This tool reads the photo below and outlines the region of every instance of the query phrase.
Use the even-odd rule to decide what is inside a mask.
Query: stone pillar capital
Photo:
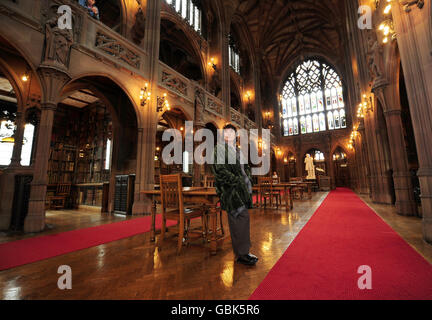
[[[56,105],[59,101],[57,100],[60,98],[61,92],[64,87],[71,79],[70,75],[64,70],[60,68],[44,64],[41,64],[38,69],[38,73],[41,80],[42,88],[43,92],[42,105],[47,104],[52,104]]]

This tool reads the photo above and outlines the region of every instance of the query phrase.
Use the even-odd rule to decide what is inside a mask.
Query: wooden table
[[[272,184],[273,190],[280,191],[284,191],[285,201],[285,203],[281,206],[285,206],[286,211],[292,210],[293,208],[293,194],[292,189],[296,187],[301,187],[307,189],[309,199],[312,199],[312,188],[313,182],[281,182],[283,183]],[[262,199],[258,190],[259,202],[260,208],[262,204]],[[259,186],[259,184],[257,187],[259,191]]]
[[[285,203],[281,206],[285,206],[286,211],[292,210],[293,208],[293,201],[291,188],[295,186],[291,183],[278,183],[272,185],[273,190],[280,191],[284,191],[285,201]],[[258,191],[259,203],[260,208],[262,205],[262,198],[260,192]],[[259,190],[259,184],[257,187],[258,189]]]
[[[210,239],[210,248],[211,254],[216,254],[218,245],[222,244],[226,236],[217,234],[218,210],[216,205],[219,201],[215,188],[195,187],[183,187],[183,196],[185,204],[206,204],[208,207],[206,214],[210,219],[210,227],[212,231]],[[149,190],[147,191],[141,191],[141,193],[151,198],[152,200],[152,206],[151,215],[152,219],[151,224],[151,241],[155,241],[155,232],[156,210],[156,204],[161,202],[161,190]],[[220,220],[223,217],[219,217]]]

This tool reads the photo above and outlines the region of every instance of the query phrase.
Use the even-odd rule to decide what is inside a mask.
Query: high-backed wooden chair
[[[161,175],[160,178],[161,200],[162,208],[162,220],[161,239],[164,239],[166,228],[166,219],[178,221],[178,238],[177,253],[181,252],[183,241],[187,242],[190,224],[190,220],[194,218],[201,217],[202,223],[202,230],[201,234],[205,239],[206,233],[206,227],[204,215],[205,211],[205,207],[202,205],[185,207],[183,199],[181,174],[174,174],[172,175]]]
[[[281,203],[281,194],[273,189],[273,178],[271,177],[259,177],[258,180],[259,187],[260,203],[264,197],[264,205],[265,209],[266,207],[267,198],[268,200],[269,198],[271,206],[273,203],[273,198],[276,198],[276,203],[277,209],[279,206],[280,201]]]
[[[66,205],[66,199],[71,196],[70,195],[71,188],[71,184],[58,184],[57,186],[56,193],[54,196],[50,196],[48,197],[49,205],[49,209],[64,209]]]
[[[215,188],[215,177],[211,175],[205,175],[204,182],[204,187],[207,188]],[[220,229],[223,235],[224,233],[225,235],[224,231],[222,215],[222,209],[219,207],[216,208],[219,213],[220,217]]]

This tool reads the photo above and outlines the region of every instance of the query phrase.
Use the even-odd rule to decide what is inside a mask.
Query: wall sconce
[[[212,57],[208,63],[208,65],[214,69],[215,71],[217,67],[215,63],[215,59],[213,58]]]
[[[359,104],[357,111],[357,117],[360,118],[364,118],[366,114],[370,111],[373,112],[373,109],[371,99],[373,98],[369,97],[369,100],[366,94],[364,94],[363,97],[363,102]]]
[[[167,94],[165,92],[162,97],[157,96],[157,111],[158,113],[163,111],[165,107],[168,111],[170,110],[170,106],[166,97],[167,97]]]
[[[252,102],[250,102],[251,96],[252,96],[250,91],[247,91],[245,95],[245,99],[247,99],[249,104]]]
[[[284,158],[284,163],[288,163],[288,159],[286,158]]]
[[[282,152],[280,148],[277,148],[277,154],[279,157],[282,156]]]
[[[378,28],[383,34],[383,38],[382,42],[385,44],[389,42],[389,37],[391,40],[395,40],[396,38],[396,34],[394,30],[393,22],[391,19],[387,19],[380,24]]]
[[[141,89],[140,94],[141,106],[144,107],[150,100],[151,93],[152,92],[148,91],[148,83],[145,83],[145,84],[144,88]]]

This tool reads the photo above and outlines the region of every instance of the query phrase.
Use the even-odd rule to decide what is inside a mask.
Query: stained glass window
[[[346,128],[346,117],[342,83],[340,77],[335,70],[328,65],[315,60],[309,59],[300,64],[293,73],[289,75],[282,91],[281,98],[282,123],[284,136],[288,136]],[[298,124],[298,116],[300,116],[300,131]]]

